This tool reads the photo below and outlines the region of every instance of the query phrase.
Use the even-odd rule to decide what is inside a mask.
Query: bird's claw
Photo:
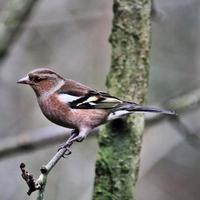
[[[57,152],[64,148],[64,144],[63,144],[59,145],[59,146],[57,150]]]
[[[82,142],[84,139],[84,137],[77,139],[74,141],[78,142]]]
[[[57,151],[60,151],[62,149],[67,149],[67,151],[65,152],[68,152],[64,154],[69,154],[67,155],[71,154],[71,150],[70,150],[68,145],[64,144],[62,144],[60,145],[59,146]]]
[[[59,146],[58,151],[60,151],[62,149],[66,148],[66,152],[62,155],[63,158],[67,158],[72,152],[69,148],[70,147],[68,147],[64,144],[63,144]]]
[[[61,157],[66,158],[73,152],[69,149],[67,149],[67,150],[63,156]]]

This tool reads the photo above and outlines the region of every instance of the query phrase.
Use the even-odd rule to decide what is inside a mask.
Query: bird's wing
[[[103,92],[99,92],[94,90],[90,90],[85,94],[83,94],[79,96],[76,96],[74,93],[73,95],[68,93],[60,93],[59,96],[60,100],[63,102],[68,104],[71,108],[76,109],[111,109],[121,103],[123,102],[119,99],[108,94]]]
[[[80,83],[68,79],[65,83],[60,89],[61,90],[57,91],[59,99],[64,103],[67,103],[71,108],[78,109],[110,109],[123,102],[121,100],[104,92],[100,92],[92,89]]]
[[[87,109],[111,109],[118,105],[119,104],[123,102],[119,99],[108,94],[107,93],[94,91],[92,90],[93,91],[89,91],[88,94],[81,98],[74,101],[70,103],[70,105],[72,108]]]

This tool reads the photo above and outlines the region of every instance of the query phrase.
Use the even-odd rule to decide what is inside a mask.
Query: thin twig
[[[28,172],[25,168],[25,164],[23,163],[20,164],[20,168],[22,172],[22,177],[28,185],[29,189],[27,193],[29,195],[31,195],[33,191],[39,190],[38,195],[38,200],[43,200],[44,198],[44,193],[47,180],[47,177],[50,172],[60,159],[66,155],[70,155],[71,153],[70,149],[69,149],[73,143],[73,142],[69,141],[74,137],[73,133],[69,139],[64,143],[65,148],[60,148],[59,150],[47,164],[40,169],[41,173],[37,180],[35,179],[32,174]]]
[[[66,141],[66,139],[71,133],[71,129],[64,128],[57,126],[47,126],[49,127],[35,129],[34,131],[27,131],[23,133],[21,133],[16,136],[6,137],[5,139],[1,139],[0,142],[0,159],[5,158],[9,156],[17,155],[21,153],[25,153],[38,149],[43,148],[49,145],[61,143],[61,142]],[[93,134],[98,132],[98,129],[96,128],[88,135],[93,135]]]
[[[36,184],[32,174],[31,174],[27,171],[26,171],[25,167],[26,167],[24,163],[22,163],[21,162],[20,167],[22,173],[21,175],[22,177],[26,182],[29,188],[28,192],[27,193],[29,196],[33,191],[37,190]]]
[[[5,139],[2,138],[0,142],[0,157],[1,159],[5,157],[16,155],[20,153],[31,151],[37,149],[43,148],[48,145],[52,144],[56,144],[66,140],[66,138],[70,135],[71,131],[72,130],[64,128],[57,126],[50,126],[43,128],[39,128],[32,131],[29,130],[14,136],[3,138]]]

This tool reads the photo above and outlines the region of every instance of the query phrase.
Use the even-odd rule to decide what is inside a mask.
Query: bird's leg
[[[79,131],[75,129],[74,129],[71,134],[72,137],[69,138],[69,141],[72,142],[76,141],[77,142],[82,142],[85,137],[81,137],[83,136],[79,135]]]
[[[78,130],[74,129],[71,133],[71,135],[70,136],[64,144],[59,145],[58,152],[60,149],[67,148],[67,153],[66,151],[65,155],[70,155],[71,153],[71,152],[69,148],[72,144],[73,143],[72,140],[73,138],[77,137],[78,133],[79,134]]]
[[[77,142],[82,142],[85,138],[85,136],[79,135],[77,135],[77,136],[70,139],[69,141],[72,142],[76,141]]]
[[[71,134],[70,138],[69,139],[70,142],[74,142],[74,141],[78,142],[82,142],[85,138],[85,135],[82,131],[80,135],[79,132],[77,129],[74,129]]]
[[[71,152],[69,148],[73,143],[73,142],[78,141],[76,142],[81,142],[85,139],[86,135],[87,135],[85,131],[83,131],[79,132],[78,130],[74,129],[71,134],[71,135],[64,144],[60,145],[58,149],[58,151],[64,148],[67,148],[67,150],[65,154],[63,156],[64,158],[69,155],[71,154]]]
[[[79,136],[75,136],[77,137],[71,139],[71,142],[75,142],[74,141],[78,142],[82,142],[85,138],[85,136],[77,135]]]
[[[79,131],[77,129],[73,129],[70,135],[70,136],[69,140],[72,136],[72,138],[78,136],[79,135]]]
[[[75,137],[70,138],[69,141],[72,142],[76,141],[77,142],[82,142],[85,138],[87,135],[87,131],[83,130],[85,131],[80,131],[77,136],[76,134]]]

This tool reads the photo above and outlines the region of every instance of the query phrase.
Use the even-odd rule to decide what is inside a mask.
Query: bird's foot
[[[79,137],[81,138],[76,139],[76,142],[82,142],[84,139],[84,137]]]
[[[59,147],[57,151],[60,151],[62,149],[66,149],[66,151],[63,155],[63,156],[61,157],[66,158],[73,152],[68,148],[70,147],[66,145],[66,143],[59,145]]]
[[[76,129],[72,130],[72,131],[70,135],[70,138],[74,138],[74,137],[78,136],[79,132],[77,129]]]
[[[64,154],[70,155],[71,154],[71,150],[69,148],[69,144],[64,143],[64,144],[59,145],[58,150],[56,151],[60,151],[62,149],[67,149],[66,153]]]
[[[70,149],[68,149],[66,153],[63,155],[61,156],[64,158],[66,158],[72,153]]]
[[[70,136],[65,143],[64,143],[60,145],[59,146],[57,151],[60,151],[62,149],[66,149],[66,151],[64,155],[62,156],[65,158],[72,153],[70,149],[70,145],[71,146],[73,142],[72,139],[77,137],[78,135],[78,134],[77,130],[73,130]]]
[[[76,136],[71,138],[69,141],[73,143],[73,142],[77,141],[75,142],[81,142],[86,138],[84,136],[78,135]]]
[[[78,130],[74,129],[71,133],[71,135],[69,139],[67,140],[72,143],[76,141],[77,142],[82,142],[84,140],[85,136],[86,135],[80,135]]]
[[[70,149],[69,150],[70,146],[74,143],[73,142],[77,141],[75,142],[82,142],[84,140],[85,136],[79,135],[79,131],[78,133],[75,129],[74,131],[72,131],[71,135],[67,141],[63,144],[59,145],[58,151],[60,151],[62,149],[66,149],[66,151],[64,155],[62,156],[65,158],[72,153]]]

